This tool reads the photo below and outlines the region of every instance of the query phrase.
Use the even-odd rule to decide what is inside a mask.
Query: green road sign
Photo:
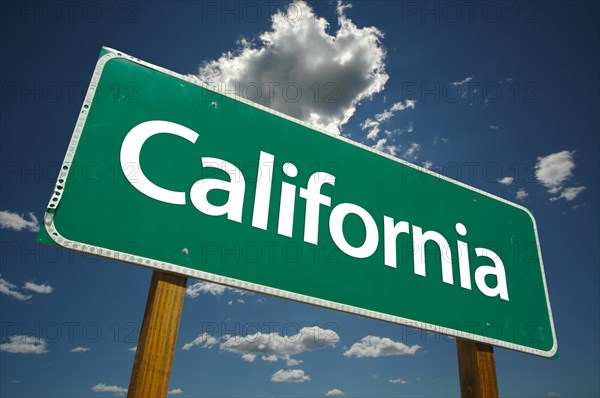
[[[557,347],[535,222],[525,208],[281,114],[245,100],[211,90],[193,77],[183,76],[110,49],[103,48],[44,219],[45,228],[37,239],[71,249],[210,281],[440,333],[457,336],[543,356],[554,356]]]

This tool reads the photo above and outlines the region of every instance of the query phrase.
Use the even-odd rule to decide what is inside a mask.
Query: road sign
[[[554,356],[557,347],[535,221],[525,208],[339,136],[318,129],[257,104],[212,89],[193,77],[180,75],[111,49],[102,50],[49,205],[39,240],[75,250],[218,283],[544,356]]]

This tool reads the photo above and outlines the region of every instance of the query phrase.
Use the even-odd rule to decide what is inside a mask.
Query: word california
[[[172,134],[195,144],[199,136],[195,131],[173,122],[154,120],[138,124],[128,132],[121,146],[120,163],[127,180],[141,193],[158,201],[174,205],[186,205],[186,193],[166,189],[155,184],[144,175],[140,157],[142,147],[149,138],[158,134]],[[211,216],[226,216],[228,220],[241,223],[246,191],[245,177],[236,166],[225,160],[212,157],[201,157],[202,167],[219,169],[229,175],[229,181],[216,178],[204,178],[195,182],[190,188],[189,197],[192,205],[201,213]],[[306,202],[304,221],[304,241],[314,245],[319,245],[320,207],[331,207],[331,198],[320,192],[323,185],[335,186],[336,176],[325,172],[314,172],[305,185],[298,190],[295,185],[282,181],[277,224],[277,233],[283,236],[292,237],[295,204],[298,197]],[[380,243],[380,232],[372,215],[359,205],[351,203],[340,203],[331,209],[328,225],[332,240],[343,253],[354,258],[367,258],[374,254]],[[425,231],[417,225],[411,225],[406,221],[398,221],[383,215],[383,246],[385,266],[397,268],[397,237],[401,234],[412,235],[413,247],[424,255],[414,256],[413,269],[415,275],[426,276],[425,243],[434,242],[440,248],[442,281],[454,286],[452,261],[450,253],[443,253],[443,249],[448,247],[447,239],[434,230]],[[496,297],[509,302],[508,289],[504,264],[498,255],[490,249],[478,247],[473,250],[477,257],[486,257],[494,265],[480,265],[474,272],[475,285],[480,292],[489,297]],[[260,150],[256,183],[252,219],[252,226],[266,231],[270,207],[273,169],[275,155]],[[457,239],[458,264],[460,288],[472,290],[471,268],[468,244]],[[358,216],[364,226],[365,232],[364,242],[358,246],[351,245],[346,238],[343,227],[345,218],[350,215]],[[208,193],[215,190],[228,192],[227,201],[216,206],[208,200]],[[284,163],[282,169],[283,173],[290,178],[298,177],[298,169],[293,163]],[[468,229],[460,222],[456,222],[455,229],[459,236],[466,236]],[[124,171],[133,164],[139,166],[135,176]],[[489,286],[486,281],[488,274],[496,278],[496,286]]]

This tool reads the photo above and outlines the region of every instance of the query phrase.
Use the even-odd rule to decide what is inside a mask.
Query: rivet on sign
[[[491,327],[491,325],[488,321],[488,323],[486,323],[486,327],[489,328]]]
[[[217,107],[217,103],[213,101],[211,104],[212,107],[216,109]]]
[[[184,248],[182,251],[183,254],[186,255],[190,252],[189,251],[187,248]]]
[[[477,204],[477,200],[475,199],[473,199],[473,203],[476,204]]]

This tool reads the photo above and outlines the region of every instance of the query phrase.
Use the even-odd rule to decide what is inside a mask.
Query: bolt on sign
[[[317,128],[241,98],[214,90],[192,76],[184,76],[105,47],[99,58],[46,213],[38,240],[65,248],[342,311],[548,357],[556,354],[557,346],[535,221],[530,212],[521,206]]]

